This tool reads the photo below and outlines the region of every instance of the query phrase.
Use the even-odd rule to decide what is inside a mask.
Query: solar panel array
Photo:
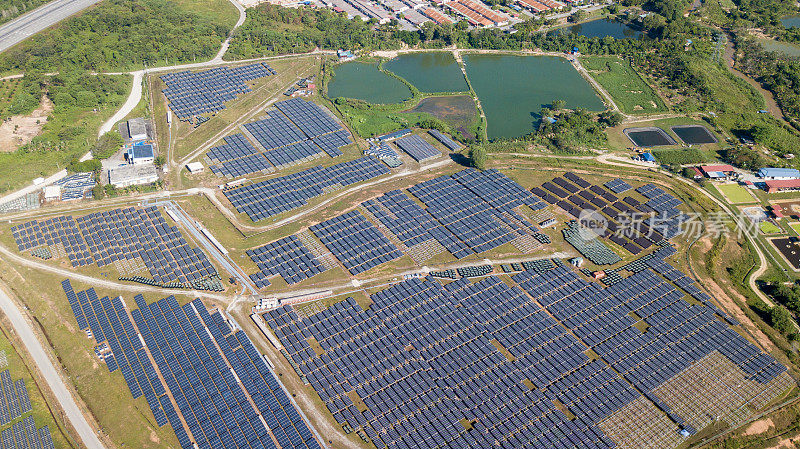
[[[12,379],[9,370],[4,370],[0,375],[0,428],[7,426],[7,425],[32,411],[32,407],[27,389],[24,380],[20,379],[15,382]]]
[[[347,269],[353,275],[361,273],[381,264],[398,258],[404,255],[376,227],[357,211],[351,211],[344,214],[310,227],[310,229]]]
[[[312,138],[342,130],[341,126],[331,115],[326,113],[322,108],[314,103],[303,100],[299,98],[295,98],[278,102],[274,106],[287,116],[296,126],[300,128],[307,137]]]
[[[609,182],[602,186],[589,183],[573,173],[567,173],[562,177],[558,177],[530,190],[546,202],[559,207],[577,219],[585,219],[580,213],[587,211],[605,219],[608,227],[602,230],[602,236],[613,242],[632,254],[636,255],[667,239],[671,239],[681,233],[681,225],[688,217],[678,209],[682,202],[649,183],[636,190],[648,199],[646,193],[653,195],[652,199],[644,203],[629,195],[621,198],[610,191],[617,189],[623,192],[630,190],[625,182],[617,180]],[[580,239],[573,239],[583,247],[589,247],[581,244]],[[570,231],[571,236],[578,234]],[[598,245],[588,245],[594,247]]]
[[[636,190],[648,199],[645,205],[657,213],[659,229],[664,236],[669,239],[681,234],[682,233],[681,224],[688,218],[677,209],[683,202],[660,188],[652,184],[645,184]]]
[[[12,232],[20,252],[44,246],[62,245],[73,267],[87,266],[94,263],[100,268],[121,260],[141,259],[155,283],[161,285],[188,286],[194,288],[204,288],[205,279],[218,275],[204,253],[198,248],[190,247],[177,227],[168,225],[156,206],[140,208],[122,208],[89,214],[75,219],[71,216],[57,216],[41,221],[33,220],[13,227]]]
[[[626,182],[622,180],[617,178],[612,180],[605,183],[604,186],[613,192],[619,194],[631,189],[633,188]]]
[[[84,198],[84,193],[89,189],[93,188],[96,184],[94,177],[94,173],[90,172],[83,172],[66,176],[56,181],[54,184],[61,187],[61,200],[64,201]]]
[[[263,172],[269,172],[274,170],[273,166],[256,149],[246,138],[243,134],[238,133],[225,137],[222,144],[209,150],[206,156],[212,164],[208,167],[218,176],[237,177],[252,173]]]
[[[677,288],[647,267],[609,288],[584,280],[567,266],[550,264],[512,276],[519,286],[509,286],[493,275],[473,284],[463,278],[443,286],[434,280],[409,279],[370,296],[372,304],[366,312],[351,298],[301,319],[290,305],[266,313],[265,318],[302,374],[315,389],[337,422],[362,430],[377,447],[403,448],[524,447],[565,447],[610,448],[621,444],[641,427],[650,425],[636,410],[657,411],[654,420],[664,420],[666,433],[647,443],[657,447],[673,447],[683,441],[679,429],[694,433],[697,417],[687,415],[692,408],[704,406],[698,402],[683,403],[656,387],[665,385],[716,350],[742,370],[749,388],[730,379],[729,389],[735,390],[739,408],[757,403],[766,405],[792,384],[783,367],[715,317],[719,309],[690,305]],[[702,388],[716,378],[732,376],[733,371],[703,373],[708,378],[693,379]],[[619,433],[608,424],[619,413],[631,413],[618,418],[629,426]],[[637,329],[631,311],[651,326],[645,333]],[[322,355],[307,342],[313,338],[319,345]],[[658,256],[651,263],[669,265]]]
[[[435,147],[418,135],[413,135],[412,135],[396,140],[395,144],[401,149],[411,156],[416,162],[422,162],[441,156],[441,152]]]
[[[181,307],[172,295],[148,305],[140,295],[135,299],[139,308],[131,313],[187,425],[188,434],[175,412],[167,415],[183,449],[196,447],[207,448],[276,448],[272,435],[283,449],[315,449],[320,447],[306,424],[252,343],[242,331],[234,331],[217,310],[210,314],[199,298]]]
[[[112,298],[107,297],[99,298],[93,288],[83,291],[75,292],[69,280],[63,280],[62,286],[80,330],[89,330],[99,346],[106,341],[111,350],[111,355],[105,359],[106,365],[110,372],[120,370],[134,399],[144,396],[159,427],[165,425],[168,421],[167,417],[175,411],[150,359],[120,297]]]
[[[250,88],[244,83],[277,73],[265,63],[255,63],[233,68],[223,67],[197,72],[188,71],[169,73],[160,76],[167,87],[162,91],[168,99],[170,108],[181,121],[188,121],[199,115],[210,112],[216,112],[225,108],[224,102],[235,99],[239,94],[249,92]]]
[[[536,228],[512,209],[523,204],[535,209],[544,208],[544,203],[496,170],[489,170],[482,172],[472,169],[468,169],[451,176],[443,176],[415,185],[407,190],[426,205],[426,211],[475,253],[479,253],[496,248],[521,236],[538,232]]]
[[[10,427],[3,429],[0,433],[0,448],[5,449],[54,449],[54,444],[48,426],[44,426],[37,431],[34,418],[31,416],[27,416],[21,420],[16,422]]]
[[[435,129],[432,129],[427,132],[441,143],[446,146],[449,150],[454,151],[458,151],[462,148],[461,144],[460,144],[441,132]]]
[[[270,285],[269,277],[279,275],[289,284],[295,284],[325,271],[325,267],[309,250],[296,235],[290,236],[246,252],[251,259],[258,267],[260,271],[249,276],[259,289]]]
[[[289,175],[255,183],[241,187],[222,191],[239,213],[246,213],[252,221],[259,221],[305,205],[310,199],[323,194],[327,189],[344,186],[371,179],[389,173],[389,169],[376,158],[365,157],[327,167],[318,166]]]
[[[231,178],[259,172],[269,172],[314,159],[325,153],[334,158],[343,154],[340,148],[352,143],[349,133],[329,114],[321,106],[297,98],[275,103],[277,109],[269,113],[266,118],[243,125],[246,132],[258,145],[259,149],[254,148],[242,134],[227,137],[225,144],[211,149],[207,154],[210,161],[219,163],[210,167],[215,174]],[[232,137],[236,142],[229,142]]]
[[[422,244],[433,239],[437,241],[456,257],[460,259],[474,253],[469,247],[445,227],[440,224],[420,206],[400,190],[393,190],[373,200],[361,204],[397,237],[404,244],[409,247]]]
[[[111,371],[119,367],[134,397],[145,396],[159,426],[170,423],[182,448],[250,448],[254,449],[277,448],[276,441],[282,448],[315,449],[319,447],[311,432],[261,356],[244,333],[233,329],[218,311],[210,313],[199,299],[181,307],[172,296],[148,305],[140,294],[135,298],[138,309],[131,311],[132,322],[120,298],[98,300],[93,289],[75,293],[66,279],[62,285],[80,324],[88,322],[96,341],[108,341],[113,355],[107,359]],[[148,352],[155,364],[151,363]]]

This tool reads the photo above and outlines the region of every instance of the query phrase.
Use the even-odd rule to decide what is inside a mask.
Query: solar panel
[[[240,94],[251,91],[245,83],[263,77],[277,73],[265,63],[255,63],[235,68],[222,67],[196,72],[185,71],[169,73],[159,76],[167,86],[162,91],[169,101],[169,107],[181,121],[190,121],[205,113],[216,112],[225,108],[224,103],[234,99]]]
[[[20,251],[26,251],[45,246],[61,245],[74,268],[93,264],[102,267],[121,261],[140,261],[151,277],[133,276],[125,279],[175,287],[187,287],[206,290],[221,290],[221,285],[214,281],[219,275],[201,250],[189,246],[177,227],[169,226],[157,207],[123,208],[93,213],[75,219],[71,216],[57,216],[41,221],[34,220],[16,226],[11,230]]]
[[[424,162],[432,159],[441,156],[441,152],[418,135],[411,135],[394,141],[397,146],[408,154],[417,162]]]

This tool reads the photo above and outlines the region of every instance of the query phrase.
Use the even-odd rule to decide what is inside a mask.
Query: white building
[[[194,174],[201,173],[204,171],[204,167],[202,163],[198,162],[192,162],[185,165],[190,174]]]
[[[158,175],[155,166],[151,164],[141,164],[139,165],[125,165],[115,168],[109,170],[109,183],[118,188],[128,187],[134,185],[149,184],[158,181]]]

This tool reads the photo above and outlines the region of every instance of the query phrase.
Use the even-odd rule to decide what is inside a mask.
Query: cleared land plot
[[[796,242],[794,242],[792,238],[776,238],[770,240],[771,244],[777,248],[778,250],[791,265],[796,270],[800,270],[800,248]]]
[[[755,198],[747,191],[747,189],[737,184],[725,184],[715,186],[727,199],[729,203],[734,204],[756,202]]]
[[[651,113],[664,111],[668,110],[662,99],[654,91],[632,68],[628,62],[615,57],[592,56],[592,57],[581,57],[581,63],[595,80],[603,86],[623,112],[631,114],[640,113]]]

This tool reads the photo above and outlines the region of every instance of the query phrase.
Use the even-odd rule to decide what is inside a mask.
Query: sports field
[[[727,199],[730,203],[734,204],[755,202],[755,198],[743,187],[737,184],[725,184],[715,186]]]

